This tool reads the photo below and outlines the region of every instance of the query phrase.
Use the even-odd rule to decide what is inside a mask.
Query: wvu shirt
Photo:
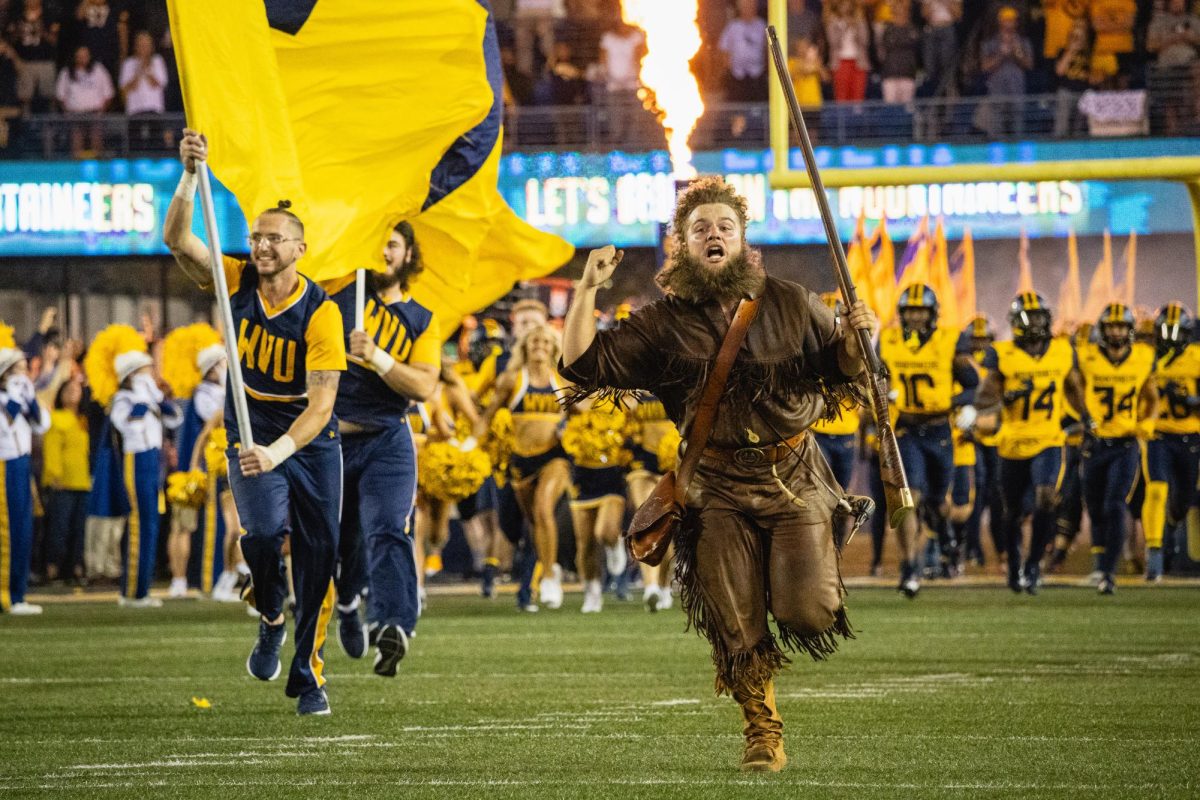
[[[848,398],[841,404],[840,415],[832,420],[821,419],[810,428],[816,434],[835,436],[849,435],[856,433],[860,425],[860,413],[858,403],[852,399]]]
[[[365,330],[376,344],[401,364],[428,364],[439,370],[441,365],[440,329],[432,312],[414,301],[404,299],[386,305],[375,291],[367,290],[363,317]],[[340,381],[335,410],[337,418],[361,425],[376,427],[393,427],[403,423],[413,400],[395,392],[372,368],[348,356],[348,366]],[[355,321],[355,279],[353,275],[341,280],[324,284],[333,302],[338,306],[343,322],[344,342],[348,351],[349,337]]]
[[[277,306],[271,306],[259,291],[259,280],[256,268],[250,263],[226,257],[224,263],[234,323],[238,338],[238,356],[248,397],[249,415],[255,441],[268,443],[284,434],[307,405],[307,375],[309,371],[345,371],[346,363],[343,325],[339,309],[321,288],[300,274],[296,291]],[[231,444],[241,441],[230,387],[226,393],[226,421],[228,440]],[[330,430],[334,430],[335,417],[331,417]]]
[[[1196,410],[1189,409],[1185,401],[1187,396],[1200,394],[1200,344],[1190,344],[1181,351],[1172,350],[1157,360],[1155,374],[1159,395],[1159,415],[1155,425],[1155,433],[1178,434],[1200,434],[1200,417]],[[1174,392],[1167,392],[1172,383]]]
[[[954,363],[959,337],[958,330],[936,328],[922,345],[915,337],[906,338],[901,328],[887,328],[881,335],[878,353],[892,374],[892,388],[896,390],[898,397],[894,405],[899,413],[921,415],[944,415],[950,412],[954,395]]]
[[[1001,409],[998,452],[1001,457],[1012,460],[1026,460],[1051,447],[1061,447],[1066,439],[1061,423],[1066,407],[1064,386],[1075,364],[1075,352],[1068,340],[1055,338],[1050,342],[1045,353],[1039,357],[1034,357],[1011,341],[995,343],[984,363],[987,368],[997,370],[1002,380],[1003,393],[1016,392],[1020,395],[1010,402],[1004,403]]]
[[[1079,368],[1086,382],[1085,394],[1087,409],[1095,424],[1095,435],[1100,438],[1118,438],[1135,436],[1138,432],[1138,397],[1142,386],[1150,377],[1156,364],[1153,348],[1147,344],[1137,343],[1133,344],[1128,355],[1118,363],[1113,363],[1096,343],[1086,343],[1079,349]]]

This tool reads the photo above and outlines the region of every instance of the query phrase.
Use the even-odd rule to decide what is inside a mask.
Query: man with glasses
[[[280,650],[286,638],[283,608],[289,589],[280,548],[290,534],[295,597],[296,649],[284,693],[299,698],[298,714],[329,714],[321,652],[333,604],[333,576],[337,550],[342,487],[341,444],[333,412],[341,372],[347,368],[341,313],[322,289],[297,272],[297,263],[306,251],[303,225],[284,201],[256,217],[251,228],[249,262],[226,257],[224,267],[254,438],[272,443],[243,448],[229,387],[225,416],[229,443],[229,479],[244,530],[240,545],[252,575],[255,607],[261,614],[258,640],[246,664],[252,677],[273,681],[281,671]],[[163,237],[180,267],[203,288],[212,284],[208,248],[191,230],[197,163],[207,158],[207,142],[198,132],[185,129],[180,151],[185,171],[167,212]]]

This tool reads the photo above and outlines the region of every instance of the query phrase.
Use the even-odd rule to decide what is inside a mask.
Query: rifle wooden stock
[[[880,467],[889,522],[896,529],[914,506],[890,417],[888,402],[889,392],[886,371],[876,354],[869,333],[864,330],[855,330],[867,369],[869,394],[878,434]],[[788,71],[785,57],[774,26],[767,25],[768,40],[776,75],[783,92],[793,124],[799,135],[805,165],[820,212],[833,259],[840,292],[847,308],[853,307],[858,301],[856,288],[852,281],[847,261],[818,168],[812,145]]]

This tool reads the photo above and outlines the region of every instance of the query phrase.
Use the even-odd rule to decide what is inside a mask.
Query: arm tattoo
[[[308,373],[306,385],[309,391],[315,388],[330,388],[336,390],[339,384],[340,378],[340,371],[319,370]]]

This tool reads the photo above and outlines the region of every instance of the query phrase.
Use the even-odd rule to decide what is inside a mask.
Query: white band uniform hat
[[[207,375],[209,371],[221,361],[226,359],[226,352],[224,346],[220,344],[212,344],[201,350],[197,355],[196,361],[198,370],[202,378]]]
[[[137,370],[147,366],[152,366],[154,362],[149,354],[139,351],[130,351],[119,354],[114,361],[114,366],[118,386],[124,383],[125,379]]]
[[[23,351],[18,348],[12,348],[6,347],[0,349],[0,377],[1,377],[26,357]]]

